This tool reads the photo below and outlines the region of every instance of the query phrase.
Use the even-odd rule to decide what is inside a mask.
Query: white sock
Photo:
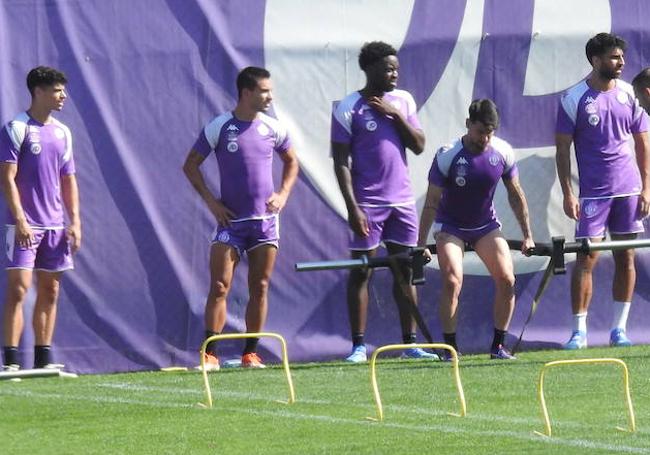
[[[614,307],[614,311],[612,323],[612,330],[619,329],[626,330],[626,325],[631,304],[631,302],[614,301],[613,305]]]
[[[587,316],[587,312],[583,312],[585,313],[574,314],[573,317],[573,322],[574,326],[573,330],[582,332],[586,334],[587,332],[587,326],[586,322]]]

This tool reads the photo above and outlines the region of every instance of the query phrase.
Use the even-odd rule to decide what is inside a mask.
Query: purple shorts
[[[589,238],[604,238],[607,232],[614,235],[618,234],[622,235],[626,234],[639,233],[644,231],[643,223],[638,214],[638,195],[598,199],[580,199],[580,218],[576,224],[576,239]]]
[[[493,219],[488,223],[478,228],[472,229],[461,228],[445,223],[435,223],[433,227],[433,234],[434,236],[440,232],[444,232],[450,234],[471,245],[473,245],[483,237],[493,231],[501,228],[501,224],[497,219]]]
[[[278,247],[279,235],[279,220],[277,215],[272,217],[261,219],[250,219],[238,221],[231,221],[230,226],[217,226],[211,237],[211,243],[222,243],[233,247],[237,252],[240,257],[244,251],[249,251],[261,245],[269,244]]]
[[[6,269],[18,269],[39,270],[51,272],[57,272],[72,269],[73,265],[72,255],[70,249],[67,239],[65,229],[46,229],[32,228],[34,235],[34,241],[31,247],[27,248],[17,245],[15,241],[15,225],[6,225],[5,249],[8,262]]]
[[[353,234],[350,244],[349,249],[361,251],[367,251],[376,249],[379,245],[381,241],[406,246],[413,247],[417,245],[418,229],[418,220],[415,205],[415,203],[401,206],[377,207],[360,206],[361,210],[366,214],[368,221],[370,233],[368,237],[363,237]]]

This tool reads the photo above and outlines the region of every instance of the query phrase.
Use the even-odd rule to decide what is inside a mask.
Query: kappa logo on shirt
[[[596,102],[596,101],[593,97],[589,96],[585,98],[585,104],[591,104]]]
[[[460,157],[457,163],[458,164],[460,165],[461,164],[467,165],[468,163],[468,162],[464,157]]]
[[[237,141],[239,129],[236,125],[230,124],[226,129],[226,137],[229,142]]]

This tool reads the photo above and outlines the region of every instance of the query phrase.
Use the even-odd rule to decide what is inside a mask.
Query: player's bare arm
[[[20,199],[19,191],[15,182],[15,178],[17,173],[17,165],[13,163],[0,163],[0,177],[2,189],[7,205],[13,216],[16,221],[15,236],[17,244],[23,247],[31,247],[34,237],[33,231],[27,222],[26,217]]]
[[[523,242],[521,252],[528,255],[528,251],[535,246],[532,236],[532,231],[530,225],[529,213],[526,199],[518,177],[515,176],[511,179],[503,179],[508,195],[508,200],[522,231],[523,237]]]
[[[75,174],[63,175],[61,182],[61,186],[63,200],[69,219],[69,224],[66,229],[66,234],[72,253],[76,253],[80,249],[82,236],[80,215],[79,192]]]
[[[359,207],[354,196],[352,185],[352,180],[349,161],[350,153],[350,148],[348,144],[331,142],[334,165],[334,171],[348,211],[348,222],[352,230],[359,236],[366,237],[369,235],[369,229],[366,217],[364,213]]]
[[[419,225],[418,246],[423,247],[427,246],[427,240],[429,232],[436,217],[437,212],[443,189],[441,187],[431,184],[429,184],[423,208],[421,213]],[[425,249],[425,256],[432,257],[431,252],[427,249]]]
[[[283,162],[283,169],[281,185],[279,191],[273,193],[266,203],[267,211],[274,213],[279,213],[284,207],[297,178],[299,171],[299,163],[295,151],[291,148],[284,153],[280,154],[280,157]]]
[[[206,183],[200,168],[206,158],[192,149],[189,153],[183,166],[183,170],[186,176],[194,188],[204,201],[216,220],[221,225],[230,225],[230,220],[234,217],[234,213],[212,194]]]
[[[650,212],[650,140],[647,132],[633,134],[636,158],[640,173],[642,185],[642,189],[639,200],[639,213],[640,217],[644,218],[648,216]]]
[[[563,202],[563,208],[566,215],[571,219],[578,220],[579,216],[579,202],[573,191],[571,180],[571,159],[570,152],[571,144],[573,140],[571,135],[563,134],[556,134],[556,165],[558,177],[564,197]]]
[[[396,108],[382,98],[375,96],[368,99],[368,104],[377,111],[392,118],[397,128],[404,145],[418,155],[424,151],[425,141],[424,131],[415,128],[407,122],[400,110]]]

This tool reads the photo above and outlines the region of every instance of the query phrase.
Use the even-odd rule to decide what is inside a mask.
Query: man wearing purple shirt
[[[188,155],[183,168],[188,179],[204,201],[217,222],[217,227],[213,233],[210,257],[210,287],[205,310],[205,338],[221,333],[225,324],[227,312],[226,299],[230,290],[235,268],[245,251],[249,260],[249,272],[248,276],[249,296],[246,312],[246,332],[261,332],[266,319],[269,282],[276,258],[279,236],[279,213],[284,206],[297,177],[299,165],[286,130],[280,122],[264,113],[269,109],[272,99],[272,87],[269,72],[264,68],[248,67],[240,72],[237,79],[238,103],[234,110],[218,116],[205,126]],[[220,196],[216,197],[206,184],[200,166],[213,151],[216,156],[220,174]],[[258,338],[248,338],[242,357],[242,367],[263,368],[264,364],[256,353]],[[274,153],[278,153],[284,165],[280,190],[276,192],[273,185],[272,162]],[[219,370],[216,342],[208,344],[205,361],[206,369]]]
[[[569,89],[562,97],[558,111],[556,134],[556,158],[557,170],[564,197],[563,207],[566,215],[576,221],[576,239],[587,238],[593,242],[602,241],[608,230],[613,241],[634,239],[643,229],[642,219],[648,215],[650,201],[648,123],[647,115],[635,99],[632,87],[619,79],[624,65],[625,40],[608,33],[598,33],[586,43],[586,55],[593,69],[588,78]],[[633,249],[613,251],[615,270],[613,285],[614,315],[609,345],[616,346],[630,346],[631,342],[626,335],[626,323],[636,280]],[[571,290],[574,325],[570,339],[565,345],[565,349],[579,349],[587,347],[587,313],[592,293],[592,272],[598,257],[597,251],[587,254],[578,253],[573,273]],[[574,143],[580,186],[579,200],[574,194],[571,182],[570,145]],[[634,153],[629,146],[630,137],[634,139],[635,148]]]
[[[520,184],[513,150],[508,143],[493,135],[500,122],[496,106],[490,99],[480,99],[472,102],[469,108],[469,117],[466,121],[467,133],[450,145],[440,148],[436,154],[429,175],[429,186],[420,221],[418,245],[426,246],[428,233],[435,219],[434,232],[439,264],[442,276],[442,286],[439,311],[445,342],[457,349],[456,332],[458,303],[463,281],[463,256],[466,243],[472,245],[494,280],[496,290],[494,302],[494,334],[491,347],[491,358],[504,360],[515,359],[504,346],[505,338],[515,305],[513,265],[507,242],[503,237],[493,204],[493,197],[499,180],[503,181],[508,193],[508,200],[519,223],[524,237],[522,254],[534,247],[525,196]],[[450,353],[444,352],[445,359],[450,360]]]
[[[370,42],[363,46],[359,55],[359,67],[365,72],[367,81],[364,88],[349,95],[338,103],[333,112],[331,135],[331,142],[335,173],[348,211],[348,221],[353,234],[350,246],[352,259],[365,255],[374,256],[379,245],[383,241],[389,254],[403,253],[417,244],[417,216],[407,168],[406,147],[418,155],[423,151],[425,138],[417,117],[415,102],[408,92],[396,89],[399,66],[395,48],[383,42]],[[368,302],[368,282],[372,271],[356,269],[350,272],[347,290],[347,296],[353,348],[346,360],[350,362],[363,362],[368,359],[364,340]],[[408,300],[416,301],[414,288],[408,285],[411,273],[407,266],[398,271],[402,276],[394,277],[393,294],[398,304],[403,339],[404,343],[415,343],[415,323],[409,312]],[[417,358],[438,358],[433,354],[414,348],[404,352],[407,356]]]
[[[632,81],[632,85],[636,96],[642,108],[648,113],[650,112],[650,67],[646,67],[639,72]]]
[[[55,69],[41,66],[31,70],[27,77],[27,85],[32,98],[30,108],[17,116],[0,131],[0,178],[8,209],[6,238],[7,282],[3,324],[4,340],[4,369],[14,370],[19,368],[18,346],[23,329],[23,303],[35,270],[37,281],[37,295],[33,316],[33,324],[35,343],[34,368],[61,367],[52,363],[50,348],[55,324],[60,282],[63,270],[73,269],[72,255],[80,248],[81,230],[78,193],[70,132],[66,126],[51,116],[52,111],[61,111],[67,96],[65,92],[66,76]],[[70,221],[66,228],[64,217],[66,210]]]

